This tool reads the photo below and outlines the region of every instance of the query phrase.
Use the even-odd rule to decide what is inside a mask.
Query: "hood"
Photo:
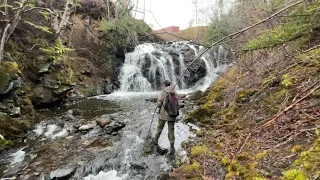
[[[176,93],[174,89],[173,91],[171,86],[169,86],[165,88],[162,90],[168,93],[172,92],[175,93]]]

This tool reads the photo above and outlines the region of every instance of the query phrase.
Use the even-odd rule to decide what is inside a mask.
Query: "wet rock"
[[[91,128],[90,127],[89,125],[83,125],[79,127],[78,130],[81,131],[87,131]]]
[[[111,122],[111,120],[106,118],[101,118],[97,120],[96,119],[96,123],[102,128],[106,127],[105,126],[110,124]]]
[[[179,94],[177,95],[179,99],[183,99],[186,98],[187,95],[185,94]]]
[[[144,61],[143,65],[141,71],[142,69],[142,73],[144,77],[149,78],[149,70],[151,66],[152,62],[152,59],[150,55],[149,54],[145,54]]]
[[[52,93],[49,89],[42,87],[44,86],[39,86],[34,89],[33,96],[36,100],[35,99],[36,103],[44,104],[53,102],[52,101]]]
[[[7,113],[1,112],[0,113],[0,117],[4,117],[8,115]]]
[[[92,69],[84,69],[86,70],[82,70],[81,73],[82,74],[87,76],[91,76],[93,71]]]
[[[70,91],[69,95],[67,100],[70,102],[73,102],[82,100],[86,98],[85,96],[78,91],[73,90],[75,91]]]
[[[154,55],[157,59],[160,59],[161,57],[161,53],[157,51],[154,51],[150,54]]]
[[[73,116],[74,112],[73,110],[68,110],[66,113],[65,118],[66,116],[67,120],[74,120],[77,119]]]
[[[186,107],[185,106],[185,104],[183,103],[179,103],[179,107],[182,108]]]
[[[15,118],[22,116],[21,115],[21,108],[19,107],[14,107],[11,109],[10,116],[10,117]]]
[[[61,128],[64,128],[65,124],[63,122],[59,122],[58,124],[57,122],[57,126]]]
[[[92,129],[96,127],[96,124],[94,123],[91,124],[83,125],[78,128],[79,131],[89,131],[87,130]]]
[[[9,80],[9,82],[0,88],[0,94],[7,94],[10,90],[11,92],[11,90],[13,87],[13,82],[10,82]]]
[[[125,123],[119,122],[115,122],[115,121],[113,122],[104,128],[106,133],[108,134],[112,134],[114,132],[118,131],[123,128],[125,127]]]
[[[107,94],[111,94],[113,90],[113,85],[110,83],[106,83],[104,86],[104,93]]]
[[[72,126],[76,129],[79,129],[81,126],[81,124],[79,123],[77,123]]]
[[[111,94],[114,88],[112,87],[114,87],[110,79],[107,78],[105,81],[104,88],[104,93],[107,94]]]
[[[41,66],[39,71],[37,72],[40,73],[47,73],[48,72],[51,65],[52,65],[52,61],[48,62],[44,64]]]
[[[178,51],[174,50],[170,50],[169,53],[171,56],[179,57],[180,55],[180,53]]]
[[[157,98],[148,98],[150,99],[145,99],[145,101],[153,102],[153,103],[157,102]]]
[[[66,94],[73,89],[73,87],[69,85],[62,85],[58,87],[58,89],[52,91],[57,95],[61,95]]]
[[[194,92],[193,92],[189,95],[188,99],[191,101],[197,101],[201,99],[203,94],[203,92],[199,90]]]
[[[64,168],[60,168],[56,170],[51,172],[50,175],[50,180],[59,179],[61,179],[70,178],[74,172],[75,172],[76,168],[75,166],[71,166],[71,167]],[[47,178],[45,179],[47,180]]]
[[[82,114],[80,110],[78,109],[74,109],[73,111],[73,115],[77,116]]]

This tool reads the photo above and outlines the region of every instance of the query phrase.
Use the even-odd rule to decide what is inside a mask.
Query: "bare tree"
[[[0,30],[1,34],[2,34],[0,44],[0,64],[3,60],[4,56],[4,48],[6,43],[14,31],[21,20],[22,14],[32,11],[36,11],[38,10],[45,11],[49,12],[52,16],[54,16],[52,23],[52,29],[56,34],[60,35],[62,31],[67,24],[72,24],[68,21],[70,17],[70,15],[72,10],[71,9],[73,2],[73,0],[67,0],[64,11],[62,15],[57,11],[55,12],[48,8],[30,6],[26,6],[29,4],[29,0],[22,0],[17,7],[12,8],[11,10],[13,13],[10,18],[9,12],[7,8],[8,7],[7,0],[4,0],[5,11],[3,13],[4,16],[9,18],[8,19],[5,26],[4,26],[3,30]]]

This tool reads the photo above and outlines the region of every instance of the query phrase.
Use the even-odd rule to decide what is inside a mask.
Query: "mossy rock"
[[[75,79],[74,77],[74,73],[72,69],[70,68],[66,68],[68,69],[59,70],[61,71],[56,72],[56,79],[59,83],[60,84],[71,85],[73,84]]]
[[[193,162],[192,164],[188,165],[183,165],[179,168],[179,172],[181,172],[185,177],[189,178],[193,178],[202,177],[199,175],[203,173],[203,170],[198,162]]]
[[[250,96],[251,98],[257,91],[253,89],[248,89],[246,90],[242,90],[237,92],[236,95],[235,102],[239,103],[243,103],[248,101],[250,100]]]
[[[6,149],[13,145],[13,142],[11,140],[1,139],[0,140],[0,152],[1,152]]]
[[[208,153],[208,149],[206,145],[198,145],[196,146],[191,149],[190,157],[193,158],[199,156],[203,156],[207,154]]]
[[[24,137],[24,136],[33,124],[34,124],[35,120],[30,118],[31,119],[23,118],[19,118],[11,119],[10,117],[6,116],[0,116],[0,134],[1,134],[8,140],[13,140]]]
[[[13,75],[18,74],[20,71],[16,62],[12,62],[6,61],[8,62],[2,62],[2,64],[0,66],[0,88],[4,88],[8,83]]]

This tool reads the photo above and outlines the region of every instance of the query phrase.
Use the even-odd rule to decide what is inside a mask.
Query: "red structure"
[[[171,33],[175,32],[179,32],[179,27],[177,26],[169,26],[171,27],[167,27],[163,29],[157,30],[153,30],[154,33],[163,33],[167,32]]]

